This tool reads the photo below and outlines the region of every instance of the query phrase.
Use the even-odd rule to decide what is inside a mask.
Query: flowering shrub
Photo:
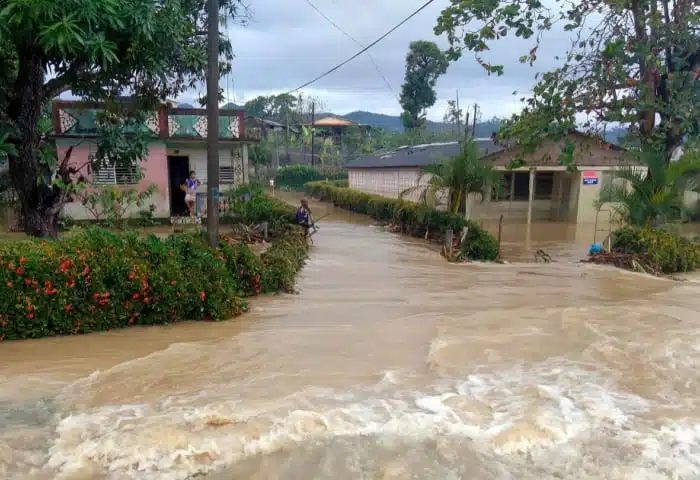
[[[289,226],[289,237],[277,242],[259,259],[246,245],[235,244],[224,236],[218,249],[209,249],[204,238],[197,234],[173,236],[161,241],[153,235],[145,237],[134,234],[117,234],[94,228],[76,232],[57,241],[26,240],[0,244],[0,287],[4,290],[0,298],[0,340],[87,333],[137,325],[165,324],[182,320],[222,320],[241,314],[247,307],[244,297],[281,290],[292,291],[295,275],[302,265],[306,254],[306,244],[297,228]]]

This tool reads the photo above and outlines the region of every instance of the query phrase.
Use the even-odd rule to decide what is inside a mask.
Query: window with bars
[[[231,166],[221,165],[219,169],[219,184],[224,185],[229,185],[234,184],[235,175],[234,172],[234,168]],[[196,167],[194,168],[197,179],[199,179],[202,184],[207,184],[208,177],[206,168]]]
[[[135,185],[139,183],[138,168],[136,164],[130,165],[114,165],[113,162],[105,161],[97,168],[93,169],[93,185]],[[90,145],[89,160],[94,161],[97,150],[97,145]]]
[[[231,166],[226,166],[222,165],[219,169],[219,183],[228,185],[234,183],[234,168]]]

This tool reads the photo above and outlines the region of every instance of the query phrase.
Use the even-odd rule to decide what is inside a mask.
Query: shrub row
[[[402,233],[418,237],[424,237],[427,231],[430,239],[436,241],[443,241],[445,231],[452,230],[456,233],[461,231],[464,226],[468,227],[468,234],[462,246],[462,257],[474,260],[495,261],[498,256],[498,241],[488,232],[475,223],[459,215],[453,214],[408,201],[388,198],[334,185],[330,182],[321,181],[306,183],[305,188],[310,195],[324,201],[333,202],[336,206],[355,212],[368,215],[379,221],[389,222],[401,229]]]
[[[287,187],[298,189],[302,189],[305,184],[312,181],[329,180],[347,180],[348,176],[347,171],[335,169],[320,169],[305,165],[293,165],[283,167],[277,170],[275,177],[276,186]]]
[[[277,235],[269,249],[258,258],[246,244],[238,244],[231,238],[223,235],[218,249],[209,248],[204,237],[198,234],[171,236],[165,239],[133,233],[119,234],[96,228],[89,228],[74,232],[57,241],[25,240],[0,244],[0,286],[3,290],[0,300],[0,340],[20,339],[59,335],[80,334],[138,325],[165,324],[183,320],[223,320],[240,314],[248,308],[245,297],[280,291],[293,291],[295,275],[302,266],[306,255],[306,243],[300,228],[278,222]],[[275,202],[275,208],[287,215],[292,207],[283,208]],[[267,212],[269,218],[276,218],[275,213]]]
[[[663,229],[627,227],[614,231],[612,250],[615,253],[633,254],[642,256],[661,272],[668,274],[692,271],[700,268],[700,244]]]

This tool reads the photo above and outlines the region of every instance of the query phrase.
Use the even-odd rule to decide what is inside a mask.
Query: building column
[[[528,198],[527,221],[528,229],[530,225],[532,220],[532,211],[535,189],[535,180],[536,170],[532,167],[529,172],[529,181]]]
[[[510,192],[508,208],[509,212],[511,210],[513,201],[514,200],[515,186],[515,182],[516,172],[511,170],[510,175],[511,180],[510,185]]]
[[[246,143],[241,143],[241,160],[242,164],[243,182],[244,185],[250,183],[250,174],[248,162],[248,147]]]
[[[560,221],[562,216],[561,211],[562,213],[563,190],[564,184],[564,180],[565,172],[556,172],[555,174],[557,178],[557,187],[556,210],[556,217],[555,221]]]

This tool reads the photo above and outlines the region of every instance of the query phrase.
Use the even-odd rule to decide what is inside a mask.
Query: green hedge
[[[24,339],[58,335],[80,334],[138,325],[165,324],[183,320],[223,320],[240,314],[248,308],[245,297],[280,291],[293,291],[295,275],[303,265],[308,250],[301,228],[289,224],[279,225],[270,248],[258,258],[249,248],[224,235],[217,250],[209,248],[204,236],[198,234],[176,235],[164,239],[132,233],[118,234],[95,228],[74,232],[56,241],[25,240],[0,244],[0,287],[5,290],[0,298],[0,340]],[[277,205],[280,213],[294,208]]]
[[[339,187],[330,182],[321,181],[307,183],[304,188],[311,195],[323,201],[333,202],[336,206],[359,213],[368,215],[377,220],[389,222],[401,228],[402,233],[422,238],[428,230],[430,239],[437,241],[442,241],[445,232],[451,229],[457,234],[466,226],[469,228],[467,237],[462,247],[462,257],[474,260],[495,261],[498,256],[498,246],[497,241],[492,235],[477,224],[458,215],[436,210],[427,206],[412,202],[369,194],[348,188]]]
[[[663,229],[626,227],[618,230],[613,234],[612,252],[617,253],[623,253],[643,256],[656,268],[662,272],[668,274],[692,271],[700,268],[700,244],[694,242]]]
[[[309,182],[324,180],[347,180],[348,176],[347,171],[341,170],[329,170],[325,171],[306,165],[292,165],[283,167],[277,170],[275,177],[276,185],[280,187],[286,187],[302,189],[305,184]]]

